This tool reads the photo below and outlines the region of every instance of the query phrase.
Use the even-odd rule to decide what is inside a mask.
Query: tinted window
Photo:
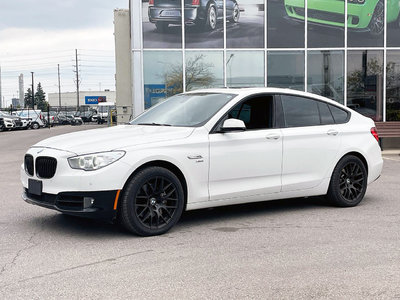
[[[296,127],[307,126],[320,125],[320,122],[318,106],[318,102],[310,99],[295,96],[283,95],[282,94],[281,98],[287,127]]]
[[[344,123],[347,121],[348,117],[348,113],[345,111],[335,106],[331,105],[329,105],[329,107],[331,111],[335,121],[335,123]]]
[[[272,97],[268,96],[263,96],[250,99],[235,106],[228,114],[228,118],[234,118],[242,120],[245,124],[247,129],[263,129],[272,127],[272,116],[271,112],[272,102]]]
[[[334,124],[335,122],[327,104],[322,102],[318,102],[318,108],[319,108],[321,124],[323,125]]]

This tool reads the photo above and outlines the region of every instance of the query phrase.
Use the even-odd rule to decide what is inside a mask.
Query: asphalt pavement
[[[75,127],[68,126],[45,129],[0,133],[0,299],[75,299],[79,298],[124,299],[234,299],[243,298],[286,299],[334,298],[339,299],[379,299],[400,298],[400,156],[396,152],[385,154],[383,174],[378,181],[370,185],[364,200],[357,208],[337,208],[324,204],[322,198],[283,200],[186,212],[179,223],[168,233],[162,236],[143,238],[126,233],[113,225],[98,221],[65,216],[57,212],[28,204],[21,199],[21,185],[19,179],[19,168],[28,147],[43,138],[68,132],[96,127],[84,125]]]

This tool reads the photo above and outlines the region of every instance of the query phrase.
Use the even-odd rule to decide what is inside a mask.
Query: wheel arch
[[[127,185],[132,178],[140,171],[149,167],[161,167],[166,169],[170,171],[175,175],[177,176],[182,185],[182,186],[184,193],[184,212],[186,209],[188,194],[188,188],[187,181],[182,171],[174,164],[168,161],[164,160],[153,160],[144,163],[135,169],[127,179],[124,184],[122,191],[125,191]]]
[[[339,162],[341,160],[346,156],[352,155],[355,156],[360,159],[363,163],[366,169],[367,173],[367,176],[369,171],[368,164],[368,163],[364,155],[359,152],[355,151],[350,151],[352,152],[349,152],[343,155],[338,161]]]

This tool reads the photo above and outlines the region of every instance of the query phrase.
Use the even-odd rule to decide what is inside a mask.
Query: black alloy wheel
[[[372,17],[369,25],[368,26],[369,30],[372,35],[381,35],[384,29],[384,5],[382,1],[379,1],[376,6]]]
[[[178,178],[170,171],[164,168],[158,167],[149,167],[137,173],[128,184],[123,196],[120,209],[121,221],[125,228],[136,234],[144,236],[158,235],[167,232],[179,219],[182,213],[184,202],[184,195],[182,186]]]
[[[364,182],[366,179],[360,167],[357,163],[351,162],[345,165],[341,171],[339,182],[341,195],[348,201],[353,201],[362,194]]]
[[[368,177],[366,168],[363,162],[356,156],[349,155],[342,158],[336,166],[333,172],[327,196],[330,201],[337,206],[348,207],[355,206],[361,202],[365,194],[367,187],[367,179]]]

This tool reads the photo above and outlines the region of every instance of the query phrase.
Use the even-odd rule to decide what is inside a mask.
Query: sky
[[[75,49],[78,49],[78,62],[80,74],[80,90],[88,90],[95,91],[107,89],[115,90],[115,72],[113,12],[115,8],[129,8],[129,0],[65,0],[61,1],[47,0],[0,0],[0,64],[2,71],[2,94],[7,106],[11,104],[11,97],[19,98],[19,90],[18,78],[19,74],[24,74],[24,91],[31,87],[31,72],[34,72],[35,91],[38,81],[42,84],[43,88],[46,93],[58,92],[57,64],[60,64],[61,86],[61,92],[72,92],[76,90],[74,69],[75,61]]]

